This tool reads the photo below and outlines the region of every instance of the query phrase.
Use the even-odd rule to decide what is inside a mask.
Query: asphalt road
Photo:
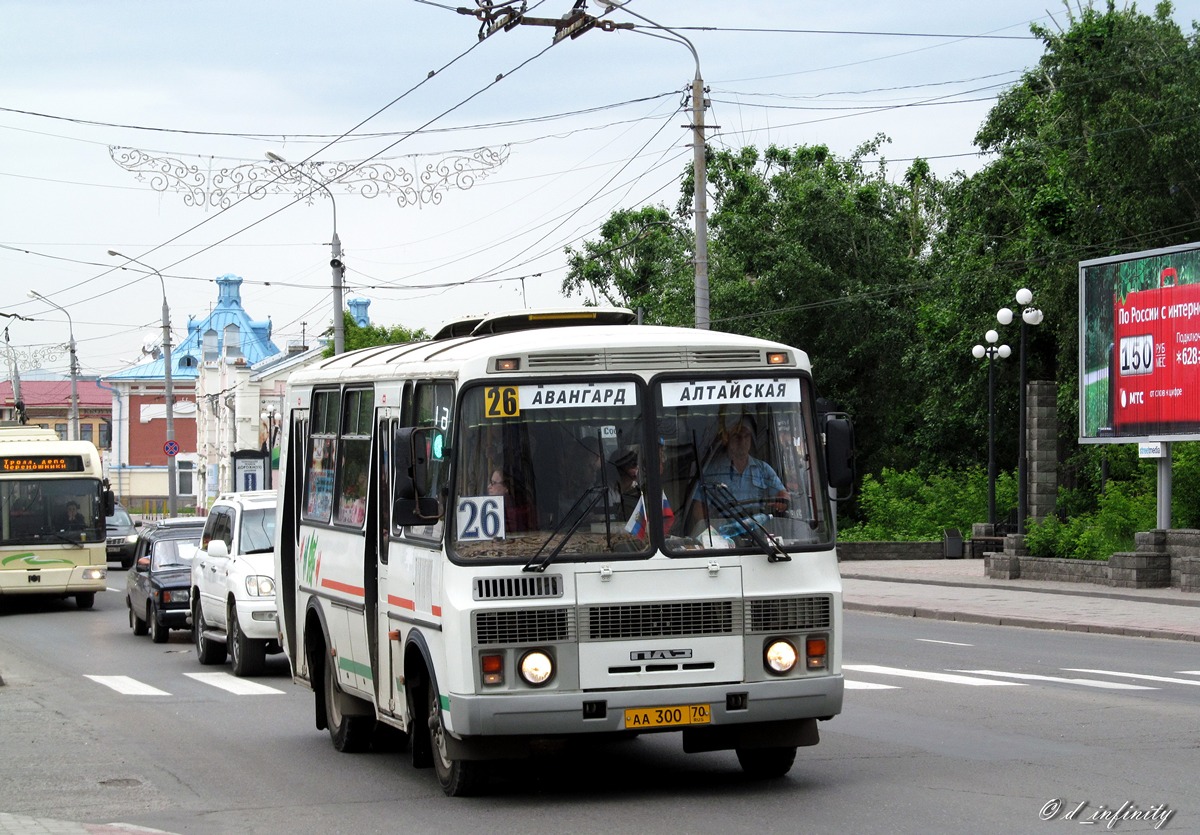
[[[0,812],[61,821],[126,822],[177,833],[416,832],[889,832],[1061,832],[1043,818],[1081,822],[1120,812],[1111,832],[1150,831],[1167,810],[1169,831],[1200,830],[1194,787],[1200,713],[1200,662],[1191,643],[846,613],[844,713],[822,726],[822,744],[800,751],[794,770],[781,781],[755,782],[744,778],[732,752],[685,756],[675,735],[655,735],[497,767],[488,796],[455,800],[443,797],[431,772],[411,769],[405,751],[340,755],[311,723],[311,693],[291,683],[285,662],[277,656],[264,677],[245,681],[196,663],[189,633],[175,633],[165,646],[131,635],[120,594],[101,594],[93,611],[78,611],[71,602],[4,603],[0,621]],[[110,586],[123,584],[123,572],[113,571]],[[1159,816],[1153,821],[1130,819],[1133,813]],[[157,694],[121,692],[148,686]]]

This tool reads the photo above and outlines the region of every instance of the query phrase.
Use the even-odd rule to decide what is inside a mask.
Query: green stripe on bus
[[[369,680],[374,680],[370,666],[347,658],[343,656],[338,656],[338,662],[339,668],[346,672],[363,677]]]

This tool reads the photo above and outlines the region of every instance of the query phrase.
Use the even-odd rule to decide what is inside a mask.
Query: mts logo
[[[1144,397],[1145,393],[1141,391],[1129,393],[1129,400],[1130,404],[1144,404],[1145,402]]]

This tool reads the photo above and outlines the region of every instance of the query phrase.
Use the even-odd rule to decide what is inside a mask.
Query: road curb
[[[1011,616],[986,615],[977,613],[912,606],[852,602],[843,600],[843,609],[868,612],[906,617],[989,625],[1012,626],[1035,629],[1079,632],[1133,637],[1163,639],[1191,642],[1197,642],[1197,636],[1166,630],[1142,627],[1128,627],[1066,622],[1055,622],[1042,619]]]
[[[977,588],[1016,591],[1053,595],[1093,597],[1187,607],[1200,607],[1200,594],[1194,599],[1149,598],[1145,595],[1121,592],[1098,587],[1090,587],[1083,583],[1079,589],[1065,589],[1036,587],[1015,583],[948,580],[866,574],[842,573],[843,579],[860,580],[864,581],[965,588]]]

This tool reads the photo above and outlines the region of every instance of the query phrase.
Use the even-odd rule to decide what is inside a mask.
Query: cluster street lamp
[[[705,108],[704,87],[698,54],[692,42],[675,30],[657,23],[629,8],[628,0],[621,2],[614,0],[594,0],[607,11],[618,9],[670,34],[689,49],[695,61],[695,74],[691,85],[692,103],[693,158],[695,230],[695,269],[694,284],[695,306],[695,327],[699,329],[710,329],[709,305],[710,294],[709,289],[707,238],[707,180],[704,113]]]
[[[1045,316],[1039,307],[1033,306],[1033,294],[1028,288],[1021,288],[1016,293],[1015,300],[1022,309],[1021,314],[1019,346],[1019,407],[1018,468],[1018,502],[1017,533],[1024,535],[1028,508],[1027,424],[1026,403],[1026,359],[1027,327],[1039,325]],[[1002,325],[1008,325],[1014,320],[1015,312],[1005,306],[997,312],[996,319]]]
[[[985,335],[986,345],[976,344],[972,349],[972,355],[977,359],[988,358],[988,415],[989,419],[988,440],[988,524],[994,527],[996,520],[996,472],[995,452],[994,361],[998,358],[1008,358],[1011,354],[1011,348],[1005,344],[996,346],[999,336],[996,330],[988,330]]]
[[[79,422],[79,408],[77,383],[78,373],[78,368],[75,338],[73,334],[73,321],[67,310],[31,288],[28,292],[29,297],[41,300],[64,313],[68,319],[69,329],[70,383],[69,440],[78,440],[80,435]]]
[[[173,393],[171,343],[169,309],[165,287],[165,281],[160,271],[139,260],[110,249],[107,255],[121,258],[144,267],[158,276],[162,290],[162,316],[164,372],[164,392],[166,408],[166,443],[163,448],[167,453],[168,485],[168,516],[174,518],[177,514],[177,472],[176,455],[166,448],[174,445],[175,438],[173,412]]]
[[[336,223],[336,203],[333,193],[328,186],[307,173],[298,165],[293,165],[273,151],[267,151],[266,156],[270,161],[289,167],[289,171],[295,172],[307,179],[329,196],[333,210],[333,227],[331,243],[331,262],[333,285],[333,307],[334,355],[344,353],[343,288],[345,267],[342,261],[341,246]]]

